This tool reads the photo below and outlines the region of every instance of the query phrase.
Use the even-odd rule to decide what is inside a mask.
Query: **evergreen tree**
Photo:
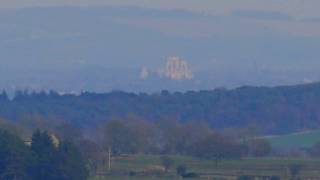
[[[13,180],[11,179],[20,180],[31,180],[30,172],[32,163],[32,159],[33,157],[30,151],[27,146],[23,143],[23,141],[16,136],[2,130],[0,130],[0,179],[5,180]]]
[[[58,150],[54,145],[52,140],[50,136],[47,132],[42,132],[38,130],[33,134],[32,139],[32,143],[31,148],[32,150],[35,154],[36,161],[34,166],[32,175],[34,179],[41,180],[60,180],[61,173],[59,170],[59,161]]]
[[[88,172],[86,168],[85,163],[81,155],[81,154],[76,146],[70,142],[62,142],[59,147],[59,152],[60,164],[59,168],[62,173],[63,179],[68,180],[86,180],[88,176]]]
[[[51,137],[47,132],[42,132],[38,130],[33,134],[32,140],[32,144],[31,149],[35,153],[36,157],[36,162],[33,169],[33,178],[37,180],[87,180],[88,174],[85,164],[77,147],[71,143],[62,141],[59,145],[55,146]]]

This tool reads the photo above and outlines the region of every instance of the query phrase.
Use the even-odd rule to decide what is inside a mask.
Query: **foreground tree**
[[[32,140],[31,149],[35,155],[35,162],[33,168],[32,175],[33,179],[42,180],[83,180],[87,179],[88,175],[85,165],[80,153],[75,145],[71,144],[73,143],[63,141],[58,144],[54,144],[52,137],[46,132],[42,132],[38,130],[32,135]]]
[[[51,180],[55,180],[60,178],[62,172],[59,169],[59,161],[58,150],[53,143],[53,142],[50,136],[47,132],[42,132],[38,130],[33,134],[32,139],[31,149],[35,155],[36,160],[35,164],[33,168],[33,175],[34,179],[45,180],[43,179]]]
[[[59,147],[59,160],[60,158],[59,170],[64,174],[60,174],[63,176],[62,179],[69,180],[86,180],[88,176],[88,171],[85,166],[85,163],[81,155],[81,154],[75,145],[70,142],[62,142]]]
[[[160,137],[159,138],[161,141],[162,147],[161,149],[162,153],[167,154],[173,154],[178,153],[181,149],[185,148],[185,143],[187,132],[183,129],[181,124],[175,119],[174,119],[168,118],[170,119],[163,119],[158,121],[157,123],[157,127],[160,133],[159,132]]]
[[[30,172],[31,171],[32,159],[33,157],[30,151],[27,146],[23,143],[23,141],[16,136],[7,132],[7,131],[0,130],[0,179],[7,180],[15,179],[20,180],[31,180],[33,179]]]
[[[223,159],[237,159],[242,157],[246,154],[247,150],[246,146],[243,145],[238,142],[234,139],[218,134],[213,134],[196,143],[190,148],[189,153],[191,155],[196,157],[208,159],[212,159],[216,161],[216,165]]]
[[[126,125],[123,121],[118,120],[115,120],[108,122],[104,130],[104,143],[107,150],[108,151],[112,150],[112,153],[116,154],[129,153],[133,153],[134,151],[133,145],[134,145],[133,141],[134,141],[131,131]]]
[[[85,139],[82,139],[78,144],[79,149],[82,157],[85,163],[86,164],[87,164],[88,171],[91,176],[95,176],[98,171],[100,170],[104,170],[105,166],[104,161],[105,163],[105,153],[103,153],[103,148],[100,147],[96,142]]]
[[[54,128],[55,134],[56,132],[60,139],[67,141],[77,142],[83,139],[83,134],[81,129],[72,124],[64,122],[64,123],[59,124],[58,126]]]

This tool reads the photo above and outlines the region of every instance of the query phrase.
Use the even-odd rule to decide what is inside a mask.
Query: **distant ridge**
[[[320,83],[312,83],[303,85],[271,87],[242,87],[235,89],[229,90],[222,88],[213,90],[193,91],[189,91],[184,93],[178,92],[171,93],[167,91],[152,94],[142,93],[129,93],[118,91],[107,93],[94,93],[84,92],[80,94],[60,94],[55,92],[45,93],[29,93],[25,91],[21,91],[17,92],[15,98],[9,99],[5,92],[0,97],[0,118],[4,118],[19,121],[31,116],[42,117],[45,119],[58,120],[64,120],[86,128],[92,127],[102,122],[115,118],[123,118],[133,115],[149,121],[156,121],[169,118],[178,120],[182,122],[194,121],[205,122],[217,129],[236,128],[250,126],[257,126],[264,135],[283,134],[311,130],[316,130],[320,128]]]

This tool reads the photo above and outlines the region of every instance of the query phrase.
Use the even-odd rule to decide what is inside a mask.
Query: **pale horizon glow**
[[[298,19],[311,18],[320,18],[320,11],[317,10],[320,5],[320,1],[316,0],[264,0],[227,0],[229,1],[221,0],[184,0],[183,2],[180,0],[155,0],[151,1],[147,0],[106,0],[54,0],[6,0],[2,0],[0,3],[0,8],[24,8],[28,7],[51,6],[135,6],[147,8],[168,9],[180,9],[199,12],[202,12],[215,15],[218,14],[222,15],[222,14],[226,15],[230,14],[234,11],[239,10],[247,10],[268,11],[279,12],[287,14],[293,17]]]

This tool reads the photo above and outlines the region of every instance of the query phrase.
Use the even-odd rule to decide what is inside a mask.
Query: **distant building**
[[[142,67],[140,74],[140,78],[143,79],[143,80],[148,78],[149,76],[149,71],[146,67]]]
[[[187,62],[176,56],[172,56],[174,57],[169,57],[167,60],[165,67],[160,71],[161,75],[172,80],[182,80],[187,79],[185,80],[190,80],[194,78],[193,72],[191,71]]]

